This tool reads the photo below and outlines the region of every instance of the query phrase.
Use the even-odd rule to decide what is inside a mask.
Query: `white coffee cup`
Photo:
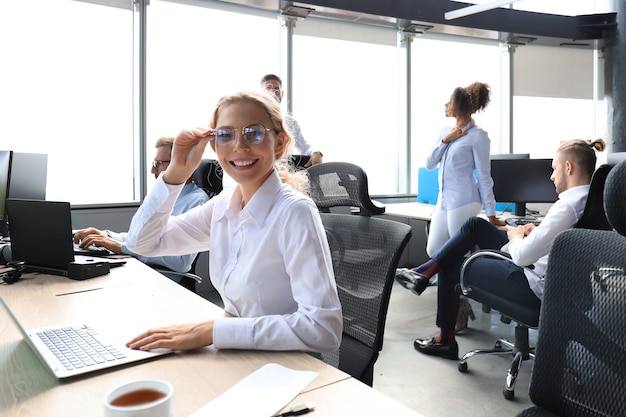
[[[173,417],[173,386],[167,382],[158,380],[144,380],[142,381],[137,381],[122,385],[109,391],[104,397],[105,417]]]

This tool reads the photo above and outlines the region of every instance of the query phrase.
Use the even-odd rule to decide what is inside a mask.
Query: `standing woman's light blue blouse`
[[[439,197],[442,209],[451,210],[475,202],[482,203],[487,216],[495,216],[495,200],[493,192],[493,181],[490,174],[490,140],[486,131],[475,125],[473,119],[464,129],[467,134],[448,144],[444,144],[441,140],[449,134],[453,127],[447,127],[442,130],[437,144],[431,151],[426,160],[426,168],[431,170],[439,166]]]

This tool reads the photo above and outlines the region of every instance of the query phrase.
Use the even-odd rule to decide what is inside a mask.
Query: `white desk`
[[[282,411],[288,411],[291,407],[310,402],[316,403],[316,408],[310,417],[369,416],[417,417],[422,415],[353,378],[349,378],[312,390],[308,390],[300,394],[286,407]]]
[[[416,202],[408,202],[404,203],[397,203],[385,204],[385,214],[387,215],[414,219],[427,221],[429,222],[432,218],[432,214],[435,208],[435,205]]]
[[[412,227],[412,236],[399,262],[399,266],[413,267],[422,263],[428,259],[426,252],[426,248],[428,233],[428,229],[435,206],[430,204],[415,202],[408,202],[404,203],[395,203],[385,204],[385,214],[392,220],[402,222]]]
[[[428,228],[436,205],[416,202],[408,202],[404,203],[391,203],[385,205],[386,209],[385,214],[389,216],[394,220],[404,222],[412,226],[413,234],[400,262],[400,266],[404,266],[413,267],[422,263],[428,259],[426,252],[426,248],[428,233]],[[546,204],[541,205],[528,205],[544,214],[547,211]],[[516,217],[508,211],[503,213],[497,213],[498,217],[505,218],[503,219]],[[486,219],[484,211],[478,215]],[[541,220],[543,216],[537,216],[537,219]]]
[[[150,361],[89,374],[59,382],[44,366],[30,349],[4,309],[0,308],[0,413],[2,417],[25,416],[99,416],[103,414],[102,397],[110,388],[130,381],[142,379],[165,379],[174,385],[174,412],[177,417],[189,415],[265,364],[273,362],[293,369],[317,371],[320,375],[305,389],[304,393],[350,379],[350,376],[302,352],[281,352],[218,350],[210,347],[190,352],[179,352]],[[112,270],[109,275],[84,281],[73,281],[66,278],[47,275],[33,275],[12,285],[0,285],[0,296],[24,326],[43,326],[65,320],[85,320],[97,324],[105,321],[118,323],[122,332],[130,337],[152,327],[178,323],[201,321],[224,314],[223,310],[164,277],[134,259],[129,259],[128,265]],[[354,390],[362,403],[378,403],[377,396],[370,395],[373,390],[364,385],[365,389]],[[335,401],[324,402],[324,398],[318,398],[316,402],[331,415],[341,415],[334,411]],[[385,397],[385,401],[395,402]]]

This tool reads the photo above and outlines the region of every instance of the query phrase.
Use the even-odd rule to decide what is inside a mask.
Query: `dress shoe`
[[[408,289],[418,296],[429,286],[429,279],[418,273],[412,270],[408,269],[397,269],[395,277],[396,281],[404,288]]]
[[[458,360],[458,345],[456,341],[451,343],[446,344],[436,343],[434,338],[430,339],[416,339],[414,342],[414,348],[418,351],[428,355],[439,356],[448,359],[454,360]]]

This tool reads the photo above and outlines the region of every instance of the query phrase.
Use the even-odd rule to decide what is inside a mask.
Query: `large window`
[[[399,192],[397,151],[398,147],[398,99],[396,34],[394,30],[308,19],[297,23],[293,44],[293,71],[294,75],[293,98],[293,112],[301,127],[305,138],[317,149],[323,152],[325,161],[348,161],[359,165],[368,173],[370,194],[393,194]]]
[[[561,142],[572,139],[594,139],[599,136],[604,136],[605,128],[596,124],[596,102],[594,96],[594,51],[587,50],[527,45],[517,48],[514,54],[513,122],[514,152],[521,153],[529,153],[536,158],[551,158]]]
[[[131,8],[110,7],[86,2],[62,0],[31,0],[27,1],[3,1],[0,5],[0,55],[2,62],[0,66],[0,132],[2,148],[21,152],[48,153],[48,175],[47,198],[51,200],[62,200],[77,204],[138,201],[139,195],[135,179],[135,165],[137,161],[133,131],[133,61],[134,17]]]
[[[148,8],[147,63],[147,160],[152,161],[155,151],[153,145],[159,137],[176,135],[180,130],[202,126],[206,127],[219,97],[245,89],[261,90],[260,79],[265,73],[279,73],[280,57],[280,24],[276,13],[261,13],[234,6],[227,7],[216,2],[196,2],[194,6],[163,1],[152,1]],[[213,151],[208,147],[204,155],[208,158],[215,158]]]
[[[372,195],[417,193],[417,171],[444,126],[453,121],[444,117],[444,105],[455,87],[482,80],[492,86],[492,101],[486,111],[475,116],[478,124],[489,132],[493,152],[528,152],[537,157],[550,157],[559,141],[578,137],[591,139],[605,135],[606,130],[598,85],[602,85],[601,62],[593,52],[526,45],[511,53],[495,41],[427,33],[405,46],[395,28],[328,19],[313,15],[295,22],[292,40],[277,10],[262,10],[268,2],[200,0],[152,0],[148,4],[145,30],[134,0],[7,0],[0,3],[0,59],[0,125],[1,149],[49,154],[47,199],[69,201],[74,205],[136,203],[142,200],[142,175],[148,175],[148,189],[154,184],[151,175],[141,172],[143,157],[150,163],[154,155],[154,143],[159,137],[176,135],[181,129],[207,125],[218,98],[243,89],[260,89],[260,77],[268,72],[284,76],[291,69],[290,105],[307,141],[324,154],[324,161],[351,161],[363,167],[368,173]],[[558,0],[559,10],[540,10],[570,14],[608,11],[609,0],[596,0],[589,11],[585,0]],[[145,68],[140,66],[140,45],[146,45]],[[145,101],[145,130],[138,110]],[[515,8],[540,2],[529,0],[515,3]],[[404,134],[409,119],[411,136]],[[410,97],[410,115],[405,106]],[[205,157],[215,157],[208,148]],[[411,80],[409,92],[404,81]]]
[[[477,124],[486,130],[491,140],[491,154],[502,153],[503,134],[501,124],[503,104],[502,100],[503,84],[501,80],[501,62],[506,58],[497,42],[472,42],[468,39],[427,35],[413,40],[411,52],[411,140],[411,180],[411,193],[417,192],[417,177],[418,169],[424,166],[426,156],[439,139],[439,135],[444,126],[455,124],[454,118],[445,118],[444,107],[456,87],[464,87],[476,81],[487,83],[491,88],[491,102],[485,110],[474,115]]]

